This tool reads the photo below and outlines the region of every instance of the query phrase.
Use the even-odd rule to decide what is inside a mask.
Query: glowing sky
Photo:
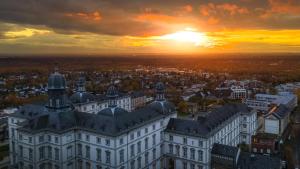
[[[300,52],[300,0],[181,0],[0,0],[0,54],[106,54],[129,53],[181,53],[248,52]]]

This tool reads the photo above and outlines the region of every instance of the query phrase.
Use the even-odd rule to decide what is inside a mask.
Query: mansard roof
[[[235,147],[227,145],[222,144],[214,143],[211,151],[212,155],[219,155],[227,157],[230,157],[235,159],[238,155],[239,148],[237,147]]]
[[[94,95],[88,92],[78,92],[74,93],[72,96],[71,94],[70,100],[73,104],[77,104],[86,103],[96,100],[95,99]]]
[[[217,108],[210,113],[205,117],[200,117],[196,120],[186,119],[179,119],[171,118],[169,122],[166,129],[167,132],[174,132],[174,133],[190,135],[195,136],[207,137],[210,132],[211,132],[218,127],[223,123],[229,119],[237,114],[242,113],[250,113],[251,109],[246,106],[248,105],[242,104],[227,104],[223,106],[218,108]]]
[[[79,112],[75,110],[65,111],[56,112],[56,111],[51,112],[46,109],[44,109],[40,106],[34,106],[28,109],[23,109],[23,115],[22,117],[28,120],[22,123],[23,127],[19,128],[23,131],[37,133],[43,131],[49,131],[59,133],[65,132],[63,131],[77,128],[76,129],[86,130],[109,136],[117,136],[122,134],[131,130],[139,127],[168,115],[175,113],[175,107],[171,108],[172,104],[166,103],[165,105],[167,109],[158,108],[152,105],[149,105],[139,109],[132,112],[128,112],[120,113],[114,116],[103,113],[97,114],[92,114],[83,112]],[[21,112],[17,112],[11,116],[19,116]],[[29,116],[31,111],[35,116]],[[119,112],[120,108],[117,108]]]

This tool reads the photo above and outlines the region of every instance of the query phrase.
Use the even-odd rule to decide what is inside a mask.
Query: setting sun
[[[208,38],[207,37],[204,33],[198,32],[193,29],[189,28],[188,28],[183,31],[180,31],[173,33],[161,36],[161,39],[168,40],[172,40],[180,42],[190,43],[194,45],[195,46],[206,46],[208,42]]]

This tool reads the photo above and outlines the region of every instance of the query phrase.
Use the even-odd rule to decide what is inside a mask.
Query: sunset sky
[[[0,54],[106,54],[129,53],[222,53],[231,52],[235,53],[250,52],[300,52],[300,0],[171,0],[0,0]]]

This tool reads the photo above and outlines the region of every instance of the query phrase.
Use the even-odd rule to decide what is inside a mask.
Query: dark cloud
[[[167,0],[163,1],[159,0],[132,0],[130,1],[120,0],[27,0],[0,0],[0,21],[9,23],[26,24],[37,26],[45,26],[61,33],[90,32],[99,34],[120,35],[155,35],[163,33],[169,29],[173,25],[178,26],[182,20],[183,25],[189,24],[207,31],[213,29],[236,28],[248,28],[299,29],[300,25],[299,15],[300,5],[296,0],[288,0],[288,3],[282,0],[210,0],[203,1],[193,0]],[[161,19],[167,21],[167,19],[175,18],[170,23],[158,21]],[[148,15],[148,19],[140,19],[144,15]]]

